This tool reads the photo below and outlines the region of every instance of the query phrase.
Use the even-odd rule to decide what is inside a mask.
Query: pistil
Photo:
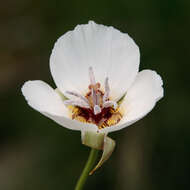
[[[98,92],[97,94],[99,87],[100,89],[100,85],[97,84],[99,83],[96,83],[95,77],[92,67],[90,67],[89,70],[90,85],[89,88],[91,89],[91,93],[93,106],[94,114],[96,115],[100,113],[101,112],[101,108],[99,104],[98,96]]]

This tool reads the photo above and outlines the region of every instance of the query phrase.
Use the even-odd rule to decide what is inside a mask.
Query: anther
[[[108,77],[106,77],[105,82],[105,92],[103,98],[103,102],[104,102],[109,98],[110,90],[109,84],[108,81]]]
[[[83,101],[77,100],[65,100],[63,103],[66,105],[79,106],[77,107],[85,108],[89,109],[90,107],[88,104]]]
[[[105,103],[104,101],[103,107],[105,107],[105,108],[113,106],[115,110],[116,108],[117,110],[118,104],[114,101],[106,101]]]
[[[94,114],[97,115],[97,114],[101,113],[101,109],[100,106],[96,105],[94,107]]]
[[[79,98],[84,101],[88,104],[89,104],[88,99],[80,94],[76,92],[68,91],[66,91],[66,93],[74,96]]]

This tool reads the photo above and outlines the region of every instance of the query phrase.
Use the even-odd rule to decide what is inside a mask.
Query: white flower
[[[55,44],[50,59],[50,70],[58,90],[54,89],[44,82],[39,80],[26,82],[22,88],[22,92],[31,107],[53,120],[62,126],[73,130],[86,131],[98,131],[103,133],[107,133],[119,130],[132,124],[142,118],[153,109],[157,101],[163,97],[162,79],[155,71],[149,70],[138,71],[140,58],[139,49],[133,40],[126,34],[121,32],[115,28],[97,24],[91,21],[88,24],[76,26],[74,30],[68,32],[59,38]],[[62,94],[69,99],[64,100]]]
[[[138,72],[139,68],[140,57],[139,48],[131,38],[126,34],[122,33],[112,27],[102,26],[91,21],[85,25],[78,25],[73,31],[69,31],[58,39],[53,49],[50,59],[50,70],[57,87],[56,89],[51,88],[48,84],[42,81],[29,81],[24,84],[22,88],[22,92],[31,107],[53,120],[62,126],[74,130],[78,130],[82,132],[82,143],[93,148],[103,150],[102,157],[96,166],[91,172],[91,174],[105,162],[109,158],[115,147],[115,141],[106,136],[109,132],[116,131],[126,127],[141,119],[153,109],[157,101],[163,97],[162,79],[155,71],[145,70]]]

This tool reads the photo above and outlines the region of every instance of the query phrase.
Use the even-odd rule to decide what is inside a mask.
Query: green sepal
[[[88,174],[91,175],[95,172],[93,171],[95,171],[102,166],[103,163],[108,160],[112,153],[114,149],[116,144],[115,141],[110,138],[106,136],[104,140],[103,152],[102,156],[100,160],[93,170]]]
[[[86,132],[82,132],[82,144],[83,144],[90,147],[98,150],[102,150],[103,148],[104,141],[105,135],[104,133],[98,133],[91,131],[84,131]]]
[[[99,133],[91,131],[86,131],[82,132],[82,144],[83,144],[92,148],[100,150],[103,150],[103,152],[102,156],[100,160],[93,170],[88,174],[91,175],[95,172],[94,171],[101,167],[104,162],[108,160],[112,153],[114,149],[116,144],[114,140],[109,137],[105,134],[103,133]]]

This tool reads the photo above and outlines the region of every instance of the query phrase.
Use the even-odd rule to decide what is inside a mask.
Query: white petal
[[[73,31],[69,31],[58,39],[55,45],[50,58],[50,67],[52,75],[56,84],[63,94],[66,90],[71,91],[76,91],[84,93],[84,90],[87,89],[90,82],[89,80],[88,71],[89,67],[93,68],[95,76],[97,82],[100,82],[103,87],[105,78],[109,77],[110,84],[112,97],[114,99],[122,96],[130,86],[134,80],[137,74],[139,66],[139,58],[140,56],[138,47],[128,34],[121,33],[120,31],[112,27],[102,26],[91,21],[87,24],[83,25],[78,25]]]
[[[25,97],[25,98],[30,106],[44,115],[50,118],[62,126],[73,130],[96,130],[97,128],[95,125],[82,123],[75,120],[70,119],[69,116],[68,110],[65,106],[60,96],[56,93],[54,89],[52,88],[46,83],[42,81],[29,81],[24,84],[22,88],[22,92]]]
[[[54,90],[53,88],[52,88],[46,83],[42,81],[37,80],[35,81],[26,81],[22,88],[22,92],[28,102],[28,104],[38,111],[47,112],[54,115],[60,115],[58,116],[66,115],[67,113],[66,107],[64,106],[63,102],[60,97]]]
[[[144,70],[140,72],[139,72],[133,84],[127,92],[127,94],[122,104],[122,109],[126,110],[124,114],[123,118],[119,123],[118,125],[105,128],[102,132],[110,132],[114,131],[119,130],[128,126],[139,120],[149,113],[154,107],[155,106],[157,101],[161,99],[163,96],[163,86],[162,88],[163,83],[161,77],[154,71],[148,70]]]
[[[50,113],[41,112],[41,113],[50,118],[60,125],[64,127],[72,130],[85,131],[92,131],[96,132],[98,131],[98,127],[96,125],[87,123],[80,122],[76,120],[73,120],[63,116],[57,116],[49,114]]]

